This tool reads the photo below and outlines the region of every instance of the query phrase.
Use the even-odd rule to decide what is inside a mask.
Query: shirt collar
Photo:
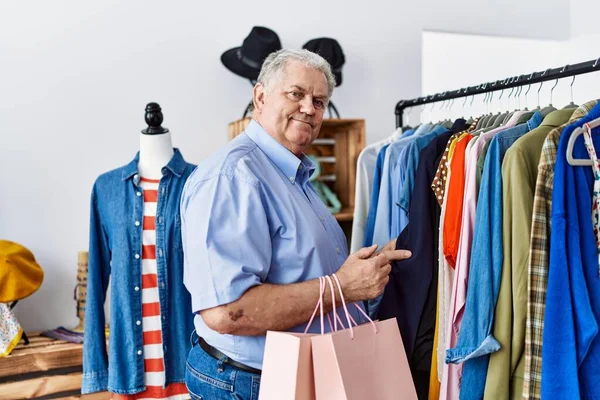
[[[545,117],[540,125],[543,126],[554,127],[558,127],[562,125],[571,118],[574,111],[573,109],[560,109],[554,111],[550,113]]]
[[[576,121],[584,117],[585,116],[598,104],[598,100],[593,100],[591,101],[586,103],[577,108],[574,112],[569,121],[569,123],[575,122]]]
[[[186,167],[186,163],[178,148],[174,148],[174,154],[170,161],[163,169],[163,175],[165,168],[169,170],[178,177],[182,176],[184,172]],[[124,167],[122,175],[122,181],[130,178],[134,175],[138,174],[139,150],[136,155],[132,161]]]
[[[453,125],[450,130],[450,132],[455,133],[465,131],[468,127],[467,122],[464,118],[459,118],[454,121]]]
[[[306,155],[302,154],[300,158],[296,157],[292,152],[268,134],[260,124],[254,120],[251,121],[245,130],[246,134],[289,179],[291,183],[295,183],[299,179],[303,180],[309,178],[314,171],[315,165]],[[303,170],[307,171],[307,174]]]
[[[530,131],[537,128],[541,124],[543,119],[542,115],[540,111],[536,111],[527,122],[528,127],[529,131]]]

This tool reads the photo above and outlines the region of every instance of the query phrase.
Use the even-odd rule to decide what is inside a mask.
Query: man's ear
[[[254,111],[258,112],[259,113],[261,112],[264,105],[265,96],[266,92],[266,89],[263,84],[259,83],[258,83],[254,86],[253,93],[253,103]]]

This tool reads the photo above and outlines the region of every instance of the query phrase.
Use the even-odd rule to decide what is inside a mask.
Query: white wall
[[[595,59],[600,56],[597,44],[600,39],[600,34],[580,34],[568,40],[556,41],[442,33],[436,32],[424,32],[422,44],[422,93],[425,95],[452,90],[520,75]],[[600,67],[597,72],[577,76],[573,84],[573,101],[578,105],[590,100],[600,98]],[[551,89],[556,84],[552,97],[552,102],[555,107],[562,108],[571,101],[571,83],[573,78],[569,78],[542,83],[540,93],[541,108],[549,104]],[[528,107],[532,108],[538,105],[538,91],[540,83],[531,86],[528,97]],[[474,112],[486,112],[482,102],[485,95],[478,95],[473,104]],[[464,99],[457,99],[451,109],[454,116],[461,115]],[[464,53],[466,48],[473,55],[466,64],[456,58],[456,54]],[[421,107],[410,111],[410,116],[416,121]],[[498,106],[499,90],[493,96],[493,106]],[[502,95],[503,107],[507,104],[509,90]],[[523,87],[520,105],[524,104],[527,87]],[[442,103],[433,106],[434,115],[439,114]],[[433,107],[428,105],[423,114],[424,119],[429,117],[429,110]],[[466,112],[471,115],[469,107],[472,98],[467,98]],[[447,65],[439,69],[438,65]],[[513,101],[512,108],[517,104]]]
[[[2,1],[0,5],[0,237],[20,242],[32,250],[47,273],[41,290],[18,305],[18,317],[27,330],[52,328],[60,325],[71,326],[76,323],[73,295],[76,273],[77,251],[87,248],[88,234],[89,194],[94,179],[105,171],[128,163],[137,151],[139,131],[144,128],[143,111],[146,102],[157,101],[164,108],[165,126],[171,129],[175,143],[190,162],[198,163],[227,141],[227,122],[239,118],[251,95],[250,83],[228,72],[219,61],[222,51],[240,44],[253,25],[265,25],[277,31],[285,47],[298,47],[316,36],[333,36],[341,42],[347,57],[343,83],[332,98],[344,117],[366,118],[369,143],[389,135],[395,124],[393,110],[397,100],[420,95],[421,55],[421,32],[424,27],[449,31],[556,39],[568,36],[568,0],[526,0],[501,8],[496,2],[428,0],[424,2],[407,1],[315,0],[284,4],[277,0],[214,2],[138,0],[110,1]],[[545,20],[566,19],[565,26],[548,28]],[[530,17],[537,10],[545,19]],[[438,66],[443,71],[448,60]]]

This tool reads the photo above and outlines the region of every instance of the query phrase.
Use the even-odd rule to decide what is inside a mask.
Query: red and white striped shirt
[[[159,180],[141,178],[140,185],[143,191],[144,199],[142,251],[142,324],[143,334],[144,378],[146,390],[134,395],[119,395],[113,394],[112,399],[117,400],[166,399],[171,400],[181,400],[190,398],[185,383],[174,383],[163,389],[166,380],[163,347],[162,343],[161,314],[159,299],[156,254],[156,241],[155,220],[157,205]]]

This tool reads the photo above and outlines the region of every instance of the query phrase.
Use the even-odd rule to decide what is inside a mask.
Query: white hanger
[[[578,137],[584,133],[588,128],[591,135],[591,130],[599,126],[600,126],[600,118],[587,123],[583,125],[585,126],[576,128],[569,138],[567,145],[567,160],[570,165],[577,166],[593,166],[593,161],[590,159],[574,159],[573,154],[574,145]]]

